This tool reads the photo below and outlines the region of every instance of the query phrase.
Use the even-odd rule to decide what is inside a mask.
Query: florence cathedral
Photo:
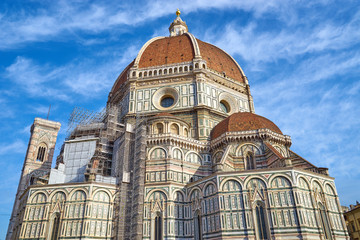
[[[57,136],[60,126],[59,122],[36,118],[31,128],[31,133],[7,234],[6,240],[27,239],[147,239],[151,240],[178,239],[349,239],[346,229],[334,181],[326,168],[317,167],[291,150],[291,138],[283,133],[272,121],[256,114],[248,80],[238,63],[222,49],[198,39],[188,31],[188,27],[177,10],[177,16],[169,28],[170,36],[152,38],[142,46],[137,56],[120,74],[109,93],[105,113],[102,118],[77,125],[62,144],[55,166],[51,169]]]

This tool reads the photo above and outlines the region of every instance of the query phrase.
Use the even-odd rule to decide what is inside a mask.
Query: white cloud
[[[5,78],[12,80],[16,84],[17,88],[19,88],[26,92],[31,96],[36,97],[50,97],[63,100],[68,100],[68,96],[60,90],[55,88],[51,86],[64,69],[60,68],[52,68],[49,66],[40,66],[36,64],[31,60],[23,57],[17,57],[14,63],[7,67],[4,74]]]
[[[235,55],[239,55],[246,61],[255,64],[254,69],[258,67],[259,63],[275,62],[281,59],[285,59],[290,61],[296,56],[312,53],[316,53],[324,51],[338,50],[345,49],[357,43],[360,38],[360,33],[358,30],[360,27],[360,10],[352,18],[349,22],[340,24],[327,19],[325,20],[317,19],[318,21],[313,23],[313,26],[303,25],[285,27],[280,30],[274,30],[268,31],[257,23],[252,22],[245,26],[240,26],[234,22],[227,25],[223,31],[215,33],[211,30],[205,34],[205,39],[221,47],[231,54]]]
[[[286,72],[276,72],[266,81],[257,82],[252,87],[257,113],[268,117],[280,126],[284,133],[292,136],[294,148],[303,156],[311,156],[310,162],[320,166],[329,167],[333,176],[349,175],[354,176],[360,174],[360,169],[356,167],[359,157],[353,155],[354,149],[359,148],[360,137],[360,118],[359,100],[360,88],[358,82],[352,82],[352,77],[347,74],[358,72],[360,64],[359,53],[353,52],[333,56],[329,55],[319,56],[309,60],[300,61],[298,66],[288,76]],[[347,169],[353,169],[350,174]]]
[[[4,77],[10,80],[16,84],[13,88],[20,89],[32,97],[40,97],[63,100],[64,101],[73,101],[75,94],[79,94],[83,97],[93,97],[97,94],[110,90],[117,77],[126,66],[135,58],[140,46],[130,45],[123,52],[119,49],[111,50],[113,52],[119,52],[108,57],[103,58],[74,60],[62,66],[52,66],[48,64],[39,64],[30,59],[23,57],[17,57],[13,64],[12,64],[5,69]],[[38,111],[42,109],[35,110],[39,113],[46,112],[44,107],[43,112]]]
[[[54,1],[42,3],[41,7],[32,11],[24,10],[17,12],[6,11],[0,14],[0,27],[2,30],[0,33],[0,49],[4,49],[15,48],[29,42],[42,42],[50,40],[65,41],[69,38],[76,39],[78,32],[85,32],[94,34],[105,31],[118,32],[127,27],[145,23],[169,14],[173,14],[178,6],[185,13],[197,12],[201,10],[222,9],[234,9],[252,12],[255,16],[259,17],[266,13],[272,13],[276,17],[285,19],[289,22],[289,18],[295,15],[290,13],[295,9],[296,4],[285,1],[254,0],[244,1],[233,0],[213,1],[202,0],[170,1],[163,0],[159,1],[135,1],[130,4],[125,2],[115,2],[107,1],[92,3],[86,1],[77,2],[65,1]],[[86,44],[95,43],[99,40],[95,39],[84,42],[78,39],[81,42]]]
[[[8,155],[16,153],[23,153],[26,151],[27,147],[27,146],[24,142],[20,140],[17,140],[9,144],[2,143],[2,144],[0,147],[0,155],[4,155],[6,154]]]

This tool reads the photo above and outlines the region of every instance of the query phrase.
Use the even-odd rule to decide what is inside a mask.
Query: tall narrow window
[[[163,124],[162,123],[158,123],[157,122],[156,127],[155,131],[156,129],[156,134],[162,134],[163,132]]]
[[[255,208],[256,226],[256,231],[258,239],[266,240],[269,239],[267,229],[266,223],[267,225],[266,219],[264,207],[264,205],[262,202],[258,201],[256,204]]]
[[[201,228],[201,219],[200,212],[198,209],[195,213],[194,222],[194,231],[195,229],[194,235],[194,239],[196,240],[200,240],[202,239]]]
[[[325,237],[325,239],[332,239],[331,236],[331,232],[330,227],[326,213],[324,206],[320,203],[319,204],[320,214],[323,230]]]
[[[55,213],[55,217],[52,220],[52,226],[51,224],[52,228],[51,235],[51,240],[56,240],[58,239],[60,224],[60,215],[59,213]]]
[[[246,168],[249,170],[256,168],[255,167],[253,155],[250,153],[249,152],[246,156]]]
[[[46,149],[44,146],[39,146],[38,149],[36,161],[38,161],[43,162],[45,157]]]
[[[177,124],[172,124],[170,128],[171,128],[171,132],[172,134],[179,135],[179,128]]]
[[[162,218],[159,212],[158,212],[156,217],[155,218],[155,240],[162,240]]]

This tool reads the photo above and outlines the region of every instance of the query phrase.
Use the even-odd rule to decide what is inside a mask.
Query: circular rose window
[[[153,94],[152,101],[155,107],[160,110],[166,110],[171,109],[174,107],[175,107],[179,100],[179,95],[176,89],[174,88],[168,87],[164,87],[159,89]]]
[[[160,105],[164,108],[166,108],[171,107],[174,103],[175,101],[173,97],[171,96],[166,96],[162,97],[162,98],[160,102]]]

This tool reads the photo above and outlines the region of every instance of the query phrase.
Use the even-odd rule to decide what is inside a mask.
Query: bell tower
[[[31,126],[30,133],[31,133],[25,158],[21,174],[13,209],[6,239],[16,239],[16,235],[21,220],[18,218],[22,210],[20,206],[22,195],[30,185],[39,185],[46,184],[51,167],[57,136],[61,126],[59,122],[52,121],[39,118],[35,118],[33,125]],[[14,232],[15,236],[12,236]]]

